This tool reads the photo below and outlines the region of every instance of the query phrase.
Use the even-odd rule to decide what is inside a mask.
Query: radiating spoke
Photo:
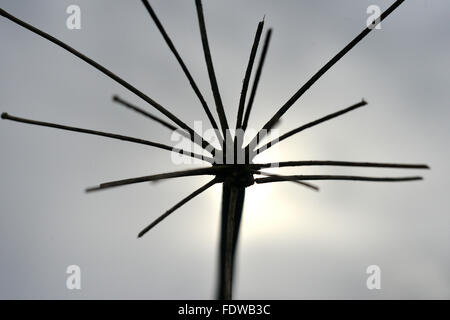
[[[131,142],[150,146],[165,150],[182,154],[187,156],[205,161],[210,163],[214,163],[214,159],[206,156],[183,150],[159,143],[132,137],[122,135],[99,131],[88,129],[74,127],[52,123],[33,120],[12,116],[6,113],[2,113],[1,118],[7,120],[41,126],[49,127],[64,130],[99,136]]]
[[[212,126],[216,131],[217,136],[222,145],[223,141],[222,137],[218,133],[218,126],[211,112],[209,107],[206,102],[195,81],[192,76],[169,36],[165,30],[161,22],[153,9],[150,4],[147,0],[142,0],[143,3],[160,32],[166,43],[178,62],[181,67],[191,86],[199,100]]]
[[[328,62],[315,74],[286,102],[264,126],[252,140],[249,144],[251,146],[258,135],[260,139],[267,134],[277,120],[281,118],[304,93],[318,80],[333,66],[372,31],[376,25],[382,21],[387,17],[398,7],[406,0],[397,0],[385,11],[381,15],[378,21],[370,26],[367,27],[349,43]]]
[[[257,169],[264,168],[287,167],[314,166],[332,166],[355,167],[364,167],[381,168],[404,169],[429,169],[429,166],[425,164],[411,164],[389,163],[367,162],[358,162],[342,161],[320,160],[306,160],[304,161],[285,161],[277,163],[250,164],[249,167]]]
[[[144,235],[154,227],[166,218],[172,213],[179,208],[194,198],[198,195],[206,190],[212,186],[216,183],[216,179],[214,179],[209,182],[200,188],[195,191],[185,198],[183,199],[170,209],[158,218],[145,228],[138,234],[138,238],[142,237]]]
[[[258,66],[253,83],[252,88],[246,108],[243,122],[242,127],[244,131],[247,129],[249,118],[252,108],[255,97],[262,72],[264,64],[270,41],[272,32],[272,29],[269,29],[266,34],[263,48],[258,65]]]
[[[201,0],[195,0],[196,6],[199,23],[200,30],[203,49],[205,58],[212,91],[216,106],[216,107],[220,122],[224,139],[227,140],[228,130],[229,128],[221,97],[217,82],[208,41],[206,27],[204,17],[202,4]],[[223,149],[226,150],[226,147]]]
[[[236,125],[236,129],[242,128],[242,121],[244,110],[246,99],[249,83],[254,62],[264,24],[264,20],[259,22],[252,47],[249,59],[243,82],[240,99],[237,117]]]
[[[166,121],[148,112],[141,108],[136,106],[129,102],[121,98],[117,95],[113,95],[113,101],[118,103],[119,104],[144,116],[158,123],[172,131],[180,130],[180,129]]]
[[[185,131],[152,114],[139,107],[136,106],[127,101],[123,100],[123,99],[116,95],[113,96],[113,101],[123,106],[147,117],[162,125],[172,131],[172,132],[175,131],[182,136],[190,140],[190,134]],[[197,141],[194,143],[201,146],[201,145],[202,144]]]
[[[362,101],[342,110],[333,113],[311,122],[301,126],[288,132],[277,138],[269,142],[265,145],[261,147],[256,150],[256,155],[268,149],[274,145],[300,132],[315,126],[319,124],[335,118],[349,112],[361,107],[367,105],[366,101],[362,100]]]
[[[280,181],[287,181],[302,185],[314,190],[319,191],[319,187],[309,183],[297,180],[293,180],[289,178],[285,178],[285,176],[264,172],[257,170],[251,170],[256,174],[261,175],[269,177],[275,177],[280,179]]]
[[[156,181],[173,178],[193,176],[208,175],[214,175],[219,173],[225,168],[209,167],[205,167],[207,168],[202,168],[171,172],[130,178],[103,183],[98,186],[86,189],[87,193],[88,192],[96,191],[110,188],[115,187],[139,183],[152,181]]]
[[[19,25],[57,45],[89,64],[133,93],[148,103],[175,123],[190,133],[190,139],[194,142],[195,139],[202,141],[202,146],[209,151],[216,149],[212,146],[200,136],[191,128],[161,105],[129,83],[95,61],[86,56],[75,49],[47,33],[19,19],[0,8],[0,15]]]
[[[423,180],[423,178],[419,176],[397,177],[376,177],[356,176],[334,175],[290,175],[288,176],[283,176],[283,179],[276,177],[257,178],[255,181],[257,183],[264,183],[282,181],[289,181],[294,180],[299,181],[322,180],[335,180],[358,181],[385,182],[397,182],[412,181]]]

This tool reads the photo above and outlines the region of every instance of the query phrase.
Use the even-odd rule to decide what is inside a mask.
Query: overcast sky
[[[450,240],[449,153],[450,3],[445,0],[408,0],[337,64],[286,113],[279,128],[281,133],[366,98],[370,105],[288,139],[256,161],[307,160],[335,160],[428,163],[433,170],[425,171],[349,168],[300,168],[276,171],[289,174],[326,173],[385,176],[424,175],[424,182],[388,183],[321,181],[319,194],[290,183],[251,186],[247,191],[239,246],[234,297],[240,299],[359,298],[363,299],[422,298],[450,299]],[[216,185],[172,215],[142,239],[136,239],[137,232],[208,179],[200,177],[182,178],[154,184],[144,183],[91,194],[84,193],[84,188],[106,181],[189,168],[199,165],[175,165],[166,151],[130,143],[10,122],[0,121],[0,298],[127,299],[207,299],[214,298],[221,188]],[[265,14],[265,26],[275,29],[249,125],[258,130],[300,86],[365,27],[368,6],[374,4],[385,10],[394,0],[284,0],[205,0],[203,4],[216,74],[229,121],[234,125],[241,86],[257,23]],[[170,144],[170,132],[143,117],[111,102],[114,93],[151,111],[150,106],[84,62],[38,36],[0,17],[0,111],[23,117],[119,133]],[[1,8],[73,46],[139,88],[190,125],[199,120],[209,123],[181,70],[140,1],[98,0],[0,0]],[[194,1],[178,0],[152,0],[152,4],[196,80],[210,106],[214,106],[202,50]],[[66,267],[78,264],[82,274],[82,290],[66,289]],[[381,269],[381,290],[366,289],[366,267],[377,264]],[[66,8],[73,3],[81,7],[81,30],[68,30]]]

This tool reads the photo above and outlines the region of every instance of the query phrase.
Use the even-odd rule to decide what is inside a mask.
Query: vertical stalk
[[[217,298],[221,300],[232,300],[232,290],[234,267],[235,255],[239,231],[245,194],[245,186],[238,185],[227,179],[223,184],[221,222],[220,249],[219,266],[218,289]]]

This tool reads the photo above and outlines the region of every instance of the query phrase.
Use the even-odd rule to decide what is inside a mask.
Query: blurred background
[[[352,168],[295,168],[276,171],[290,174],[323,173],[387,176],[424,174],[425,181],[412,183],[320,182],[321,191],[317,193],[290,183],[251,186],[247,191],[239,245],[234,294],[236,299],[450,299],[450,269],[449,124],[450,42],[449,1],[408,0],[324,76],[285,115],[279,129],[281,133],[366,98],[370,105],[293,137],[255,160],[335,160],[428,163],[433,170],[423,171]],[[215,186],[172,215],[142,239],[136,239],[138,231],[208,179],[200,177],[182,178],[154,184],[144,183],[86,195],[84,188],[106,181],[195,167],[199,165],[174,165],[168,152],[140,145],[58,130],[0,121],[1,164],[0,169],[0,299],[211,299],[215,294],[221,186]],[[385,10],[393,0],[288,1],[252,0],[208,0],[203,3],[213,60],[228,119],[234,127],[242,82],[257,24],[265,14],[265,26],[275,28],[249,125],[258,130],[294,92],[367,25],[367,7],[374,4]],[[113,93],[158,114],[131,93],[69,53],[2,17],[0,21],[0,111],[23,117],[113,132],[171,144],[170,132],[147,119],[112,102]],[[72,0],[0,0],[1,8],[64,41],[132,83],[189,124],[207,119],[181,70],[140,1]],[[194,0],[150,1],[210,105],[214,109],[198,28]],[[74,264],[81,267],[82,290],[66,289],[66,267]],[[381,269],[381,290],[366,289],[366,267],[377,264]],[[81,30],[68,30],[66,8],[73,3],[81,7]]]

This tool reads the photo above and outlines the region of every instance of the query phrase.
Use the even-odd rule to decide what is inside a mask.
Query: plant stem
[[[222,205],[220,247],[218,289],[217,297],[221,300],[232,300],[232,288],[235,254],[237,243],[245,195],[245,187],[236,184],[227,179],[223,184]]]

